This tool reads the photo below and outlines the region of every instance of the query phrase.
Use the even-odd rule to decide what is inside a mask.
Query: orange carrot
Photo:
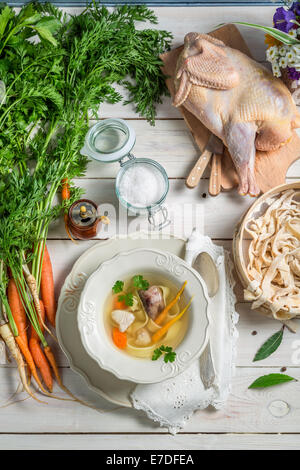
[[[62,200],[65,201],[69,200],[70,198],[70,186],[69,182],[67,178],[64,178],[62,181]],[[76,244],[78,244],[77,243],[72,236],[69,227],[68,213],[66,210],[64,214],[64,219],[65,229],[70,239]]]
[[[172,325],[181,318],[188,309],[192,301],[192,299],[191,299],[184,309],[175,317],[173,318],[163,326],[157,331],[153,334],[152,339],[152,343],[155,343],[160,340]]]
[[[54,355],[49,345],[45,347],[44,346],[44,351],[47,358],[53,370],[54,374],[61,389],[63,390],[75,401],[82,404],[82,405],[87,406],[91,408],[93,408],[92,406],[74,396],[72,393],[62,382],[56,362]],[[63,399],[65,398],[61,398],[59,399]]]
[[[63,386],[61,378],[59,372],[54,355],[49,345],[47,345],[44,349],[45,354],[53,370],[55,376],[60,386]]]
[[[46,385],[49,391],[52,392],[53,386],[53,381],[49,364],[42,350],[39,342],[35,338],[31,337],[29,341],[29,347],[34,361],[40,372],[44,382]]]
[[[8,301],[10,306],[11,311],[18,331],[18,334],[22,339],[28,347],[27,331],[26,333],[27,327],[27,319],[25,310],[23,305],[14,279],[11,278],[8,283],[7,292]]]
[[[121,293],[115,295],[113,303],[113,308],[117,310],[127,310],[128,307],[127,306],[124,300],[118,300],[119,296],[123,294]]]
[[[45,383],[50,392],[52,392],[53,385],[53,381],[49,364],[41,348],[40,343],[40,339],[32,324],[31,327],[31,337],[29,341],[29,347],[35,363],[38,368]],[[45,310],[42,301],[40,301],[40,306],[42,318],[44,322],[45,314]],[[40,321],[40,326],[43,332],[43,327]]]
[[[55,327],[56,305],[54,287],[53,273],[52,266],[49,254],[46,245],[45,246],[44,255],[41,273],[41,287],[40,285],[42,299],[45,309],[46,315],[51,324]]]
[[[127,345],[127,336],[125,332],[120,332],[118,328],[114,326],[113,330],[112,335],[114,343],[119,349],[125,349]]]
[[[35,379],[40,388],[43,392],[47,394],[47,392],[43,386],[38,376],[35,364],[31,353],[28,346],[25,342],[20,336],[16,336],[15,339],[31,371],[32,375]]]
[[[26,330],[27,326],[25,310],[21,300],[14,280],[10,279],[9,281],[7,293],[9,304],[12,314],[18,330],[18,334],[15,339],[30,369],[32,374],[42,391],[47,393],[42,385],[37,373],[33,358],[29,349],[27,335]]]
[[[70,198],[70,186],[67,178],[64,178],[62,181],[62,200],[69,200]]]
[[[175,305],[180,298],[186,286],[187,282],[186,280],[178,292],[174,299],[170,302],[158,316],[155,321],[156,324],[160,325],[165,318],[170,309]]]

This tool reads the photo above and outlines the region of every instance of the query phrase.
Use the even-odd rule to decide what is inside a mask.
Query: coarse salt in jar
[[[148,215],[149,222],[154,229],[159,230],[168,225],[170,222],[167,209],[163,204],[166,198],[169,188],[169,183],[167,174],[163,167],[154,160],[146,158],[135,158],[131,152],[135,143],[135,132],[123,119],[106,119],[100,121],[90,128],[86,136],[84,146],[81,150],[82,154],[92,158],[103,163],[109,163],[119,161],[121,168],[117,175],[115,188],[117,196],[121,204],[131,212],[137,215]],[[160,223],[155,222],[159,214],[160,216]]]

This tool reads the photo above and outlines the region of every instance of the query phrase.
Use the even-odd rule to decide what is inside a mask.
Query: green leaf
[[[38,23],[31,28],[35,29],[37,33],[41,38],[46,40],[53,44],[55,46],[57,46],[57,42],[55,38],[53,36],[50,30],[45,26],[41,26],[43,25],[38,26]]]
[[[123,295],[120,295],[118,298],[119,301],[124,301],[127,306],[133,306],[133,294],[131,293],[127,293]]]
[[[242,22],[232,22],[232,24],[237,24],[250,27],[251,28],[258,29],[263,31],[278,40],[282,43],[289,45],[300,44],[300,42],[298,39],[294,38],[288,34],[278,30],[276,28],[259,25],[250,23]]]
[[[289,382],[293,380],[297,381],[298,380],[294,378],[284,374],[277,373],[273,373],[271,374],[265,375],[260,377],[253,382],[248,388],[250,389],[255,388],[263,388],[272,386],[287,382]]]
[[[112,290],[113,290],[115,294],[119,293],[123,291],[124,283],[123,281],[118,280],[118,282],[117,280],[112,288]]]
[[[162,352],[160,348],[156,348],[158,349],[155,349],[152,356],[152,360],[157,360],[160,356],[161,358]]]
[[[59,20],[57,18],[53,17],[44,17],[40,19],[40,21],[34,26],[39,27],[46,27],[51,33],[55,33],[57,31],[61,24]]]
[[[8,23],[10,19],[14,17],[13,11],[8,6],[4,6],[6,7],[2,9],[0,16],[0,39],[3,35],[5,30]]]
[[[167,353],[166,353],[164,357],[164,362],[174,362],[176,357],[176,352],[172,351]]]
[[[60,25],[60,23],[56,18],[52,17],[44,17],[34,24],[30,23],[29,27],[35,30],[40,37],[45,40],[51,43],[55,46],[57,46],[57,42],[53,35],[54,32],[56,32]],[[26,21],[30,22],[30,18]],[[38,14],[39,18],[36,19],[38,19],[41,17]]]
[[[282,341],[283,335],[283,329],[282,327],[279,331],[274,334],[260,347],[255,356],[253,360],[253,362],[265,359],[266,358],[272,354],[278,348]]]
[[[156,360],[159,359],[164,353],[164,361],[165,363],[170,362],[174,362],[176,357],[176,353],[177,352],[173,351],[172,347],[168,346],[161,345],[159,348],[155,349],[153,353],[152,360]]]
[[[31,16],[26,18],[27,19],[22,20],[22,24],[21,22],[20,26],[29,25],[33,25],[38,22],[41,18],[41,15],[38,13],[36,13]]]
[[[144,279],[142,275],[137,275],[133,277],[133,284],[137,289],[146,290],[149,288],[149,283],[148,281]]]

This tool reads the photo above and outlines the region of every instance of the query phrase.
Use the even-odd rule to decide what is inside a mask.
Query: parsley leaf
[[[158,349],[155,349],[153,353],[152,360],[157,360],[160,356],[161,358],[162,352],[160,348],[156,348]]]
[[[124,301],[127,306],[132,306],[133,304],[133,294],[131,293],[126,293],[126,294],[118,296],[118,300],[120,301]]]
[[[146,290],[149,288],[149,283],[148,281],[144,279],[142,275],[137,275],[133,277],[133,284],[137,289]]]
[[[176,353],[175,351],[171,351],[171,352],[166,353],[164,357],[164,362],[174,362],[176,357]]]
[[[159,348],[155,349],[152,356],[152,360],[156,360],[159,359],[164,353],[164,361],[165,363],[170,362],[174,362],[176,357],[176,353],[177,352],[173,351],[172,347],[168,346],[161,345]]]
[[[113,290],[115,294],[119,293],[123,291],[124,283],[123,281],[118,280],[118,282],[117,280],[112,288],[112,290]]]

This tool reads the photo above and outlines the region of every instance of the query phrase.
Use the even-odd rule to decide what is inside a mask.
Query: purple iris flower
[[[290,8],[290,9],[296,16],[300,16],[300,2],[298,1],[294,1]]]
[[[286,10],[282,7],[278,8],[277,8],[273,18],[275,28],[281,31],[288,33],[295,25],[291,21],[291,20],[295,20],[295,14],[294,12],[290,10]]]
[[[289,67],[287,68],[288,72],[288,76],[290,79],[291,80],[299,80],[300,78],[300,72],[296,71],[296,69],[292,67]]]

